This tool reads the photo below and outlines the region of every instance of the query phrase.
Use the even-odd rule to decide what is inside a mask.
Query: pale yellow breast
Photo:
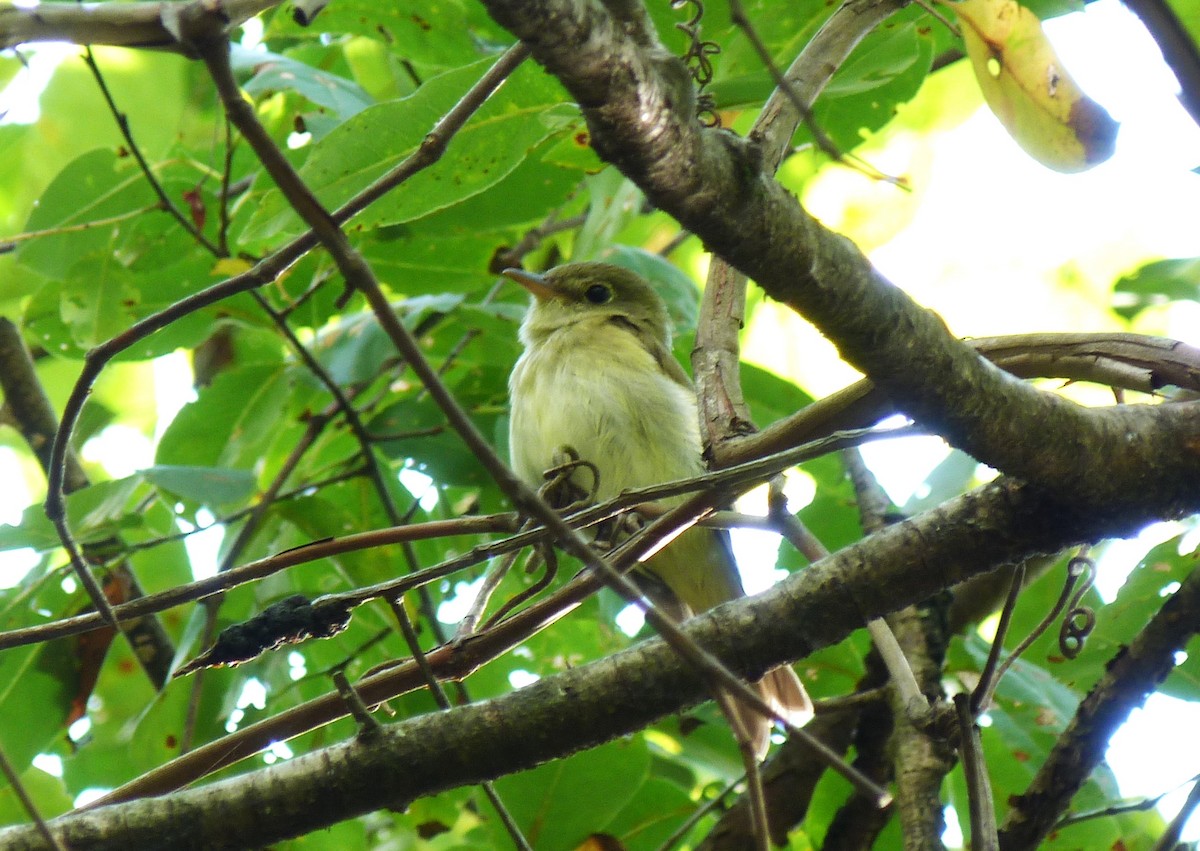
[[[630,330],[608,321],[582,321],[561,329],[521,356],[510,380],[511,401],[510,444],[514,468],[529,484],[540,484],[542,472],[550,466],[556,449],[565,445],[573,447],[579,456],[597,465],[601,479],[598,499],[608,499],[626,489],[694,475],[702,470],[694,394],[667,376]]]

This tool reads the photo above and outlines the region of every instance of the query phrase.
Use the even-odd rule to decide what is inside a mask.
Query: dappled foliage
[[[58,816],[94,790],[110,791],[196,748],[333,692],[335,670],[353,681],[413,652],[398,622],[409,618],[426,653],[448,643],[489,560],[472,548],[517,531],[513,505],[400,355],[362,291],[354,289],[224,113],[203,63],[169,52],[99,47],[70,52],[48,79],[36,121],[0,124],[0,308],[27,347],[35,377],[59,415],[77,395],[70,445],[84,460],[77,476],[66,475],[66,524],[113,606],[267,560],[267,568],[236,583],[200,587],[146,615],[161,627],[127,641],[102,630],[6,644],[0,654],[0,748],[43,816]],[[527,296],[497,276],[503,267],[601,259],[634,268],[655,282],[676,321],[676,354],[687,363],[698,318],[705,248],[591,148],[588,125],[561,82],[527,59],[451,134],[429,137],[515,41],[479,4],[461,0],[416,5],[336,0],[303,27],[288,6],[270,9],[233,32],[232,68],[259,121],[326,210],[355,209],[339,222],[427,359],[479,432],[506,453],[508,375],[521,349],[515,335]],[[723,815],[723,803],[686,822],[740,779],[744,768],[722,717],[710,702],[604,745],[495,780],[494,791],[535,849],[570,849],[602,836],[629,849],[655,849],[681,829],[683,847],[696,847]],[[1064,653],[1057,621],[1000,680],[981,741],[998,813],[1026,790],[1088,693],[1194,568],[1194,553],[1180,554],[1180,535],[1146,554],[1113,602],[1091,592],[1071,604],[1096,611],[1081,653]],[[826,145],[845,152],[903,122],[917,136],[978,104],[956,34],[915,4],[890,15],[842,63],[812,108]],[[27,428],[8,385],[0,445],[12,451],[32,491],[21,521],[0,527],[0,548],[33,564],[0,595],[0,630],[15,632],[95,610],[43,508],[48,438]],[[625,603],[604,590],[444,689],[451,704],[484,700],[601,658],[633,643],[615,620]],[[295,842],[307,848],[508,848],[510,835],[480,786],[465,786],[336,824]],[[299,594],[308,601],[353,592],[446,564],[431,582],[358,600],[346,628],[232,665],[162,680],[213,644],[220,632]],[[721,47],[703,89],[723,127],[747,134],[776,85],[724,2],[703,8],[700,39]],[[815,494],[798,516],[831,551],[863,539],[865,519],[841,457],[826,453],[792,474]],[[1004,599],[1002,590],[989,610],[956,624],[945,593],[921,610],[943,638],[933,689],[971,690],[987,662],[991,632],[976,627]],[[831,699],[883,683],[865,629],[800,661],[796,669],[815,699]],[[836,10],[823,0],[754,0],[743,5],[771,54],[784,68]],[[1197,294],[1195,259],[1154,262],[1116,283],[1114,324]],[[1158,812],[1132,809],[1072,823],[1047,838],[1046,848],[1150,848],[1165,826]],[[807,390],[759,365],[742,363],[741,386],[754,423],[764,427],[811,404]],[[216,774],[227,778],[356,736],[349,717],[280,731],[277,744]],[[822,847],[854,793],[842,777],[826,771],[790,840],[794,849]],[[1056,604],[1072,550],[1052,558],[1021,595],[1006,644],[1015,647]],[[991,474],[957,450],[929,475],[921,501],[895,508],[889,522],[937,505],[979,485]],[[537,585],[542,599],[570,582],[579,564],[564,556],[515,563],[483,617]],[[799,197],[822,169],[837,168],[802,124],[778,179]],[[269,560],[317,541],[450,520],[426,537],[379,539],[277,564]],[[683,56],[699,5],[646,4],[663,44]],[[1113,774],[1101,763],[1071,803],[1072,813],[1099,812],[1122,802]],[[1189,653],[1160,686],[1165,694],[1200,702],[1200,653]],[[384,722],[440,711],[431,689],[417,687],[387,701]],[[959,766],[948,772],[943,791],[967,833],[968,791]],[[877,760],[885,748],[861,730],[851,737],[848,759]],[[2,824],[31,821],[10,785],[0,792]],[[900,848],[900,824],[893,818],[863,847]],[[146,458],[114,459],[100,447],[120,434]],[[782,542],[776,570],[797,573],[808,561]],[[31,766],[39,755],[61,759],[61,777]],[[1043,18],[1068,11],[1062,2],[1029,4]],[[11,80],[21,63],[6,53],[0,75]],[[395,188],[361,203],[378,180]],[[401,183],[394,176],[414,162],[424,166]],[[1194,21],[1200,4],[1181,2],[1182,16]],[[4,371],[25,355],[7,348]],[[496,514],[490,529],[466,524]],[[926,85],[954,73],[955,85]]]

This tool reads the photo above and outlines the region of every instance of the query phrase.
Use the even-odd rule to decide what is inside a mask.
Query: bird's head
[[[670,350],[670,322],[665,302],[647,281],[632,271],[615,265],[595,262],[584,262],[559,266],[542,275],[511,268],[502,273],[532,292],[534,301],[522,326],[522,336],[527,343],[543,339],[559,329],[581,322],[595,320],[625,323],[663,343]]]

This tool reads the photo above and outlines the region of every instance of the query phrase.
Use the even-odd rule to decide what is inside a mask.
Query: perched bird
[[[529,290],[535,298],[519,330],[524,350],[510,377],[511,414],[509,438],[512,465],[520,477],[535,488],[543,482],[543,472],[560,463],[566,448],[594,466],[597,482],[582,468],[574,474],[582,491],[595,487],[594,499],[604,501],[626,490],[703,474],[696,398],[689,379],[671,353],[669,319],[665,303],[648,282],[626,268],[590,261],[557,267],[543,276],[510,268],[503,273]],[[670,591],[676,613],[688,616],[744,594],[726,532],[694,526],[638,567]],[[792,669],[784,665],[754,684],[765,700],[799,725],[812,717],[812,703]],[[761,758],[769,745],[770,721],[738,703],[738,713]]]

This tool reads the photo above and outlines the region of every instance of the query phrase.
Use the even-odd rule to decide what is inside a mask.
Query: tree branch
[[[702,442],[717,467],[726,463],[724,443],[729,439],[753,429],[740,386],[738,335],[743,325],[746,280],[719,257],[713,260],[705,287],[692,357],[693,372],[699,401]],[[781,88],[775,90],[755,122],[749,136],[762,144],[764,173],[773,174],[785,156],[803,114],[794,100],[799,97],[808,108],[850,52],[872,29],[904,4],[895,0],[849,0],[837,9],[806,45],[783,77],[794,98]]]
[[[1200,349],[1179,341],[1126,333],[1037,333],[969,339],[965,342],[1002,369],[1019,378],[1059,378],[1071,381],[1086,381],[1137,392],[1154,393],[1173,385],[1194,393],[1200,392]],[[896,413],[897,405],[872,381],[864,379],[827,396],[810,406],[753,434],[722,447],[725,462],[733,463],[811,440],[832,430],[860,427]]]
[[[1162,52],[1163,58],[1170,67],[1180,86],[1179,99],[1195,123],[1200,124],[1200,51],[1171,6],[1164,0],[1127,0],[1127,7],[1135,13],[1149,31]]]
[[[1000,831],[1001,851],[1019,851],[1036,848],[1050,831],[1073,797],[1105,755],[1110,736],[1167,676],[1176,665],[1176,654],[1200,628],[1200,570],[1193,570],[1134,640],[1107,664],[1104,675],[1079,706],[1074,717],[1024,793],[1014,798]]]
[[[170,836],[178,848],[211,847],[228,841],[241,846],[261,845],[384,806],[400,806],[418,796],[512,772],[630,733],[703,697],[704,676],[658,639],[492,700],[402,722],[369,747],[350,742],[233,780],[156,801],[139,801],[66,816],[51,823],[70,842],[97,848],[136,846],[147,835]],[[1081,513],[1027,485],[1002,478],[916,518],[898,523],[790,578],[764,594],[725,604],[687,623],[686,634],[740,674],[752,679],[770,668],[839,641],[868,619],[910,604],[999,564],[1106,535],[1114,518]],[[0,834],[9,847],[36,847],[31,825]],[[1119,521],[1132,529],[1150,518],[1127,507]],[[1190,616],[1187,629],[1200,622],[1193,609],[1169,603],[1166,610]],[[110,844],[87,844],[111,823]],[[368,704],[379,698],[361,682],[355,686]],[[1140,662],[1132,647],[1130,663],[1117,662],[1122,672]],[[561,710],[569,695],[571,712]]]
[[[1195,439],[1196,408],[1171,418],[1161,408],[1148,417],[1143,412],[1086,409],[1018,381],[982,360],[969,346],[954,338],[938,315],[923,308],[881,276],[850,241],[822,227],[763,169],[761,148],[727,132],[705,128],[694,118],[694,100],[685,68],[661,46],[641,8],[622,4],[620,18],[595,0],[483,0],[494,18],[528,44],[535,58],[565,85],[582,107],[596,151],[639,185],[649,200],[703,239],[708,247],[758,282],[770,296],[793,307],[836,343],[843,358],[870,377],[903,410],[982,462],[1101,510],[1133,481],[1157,480],[1178,499],[1195,490],[1200,479],[1200,445]]]
[[[224,18],[227,33],[260,12],[278,5],[282,0],[192,0],[188,2],[69,3],[56,2],[41,3],[31,6],[19,6],[9,3],[0,6],[0,50],[26,43],[49,41],[150,48],[187,53],[186,46],[179,42],[179,20],[182,15],[214,13]]]

